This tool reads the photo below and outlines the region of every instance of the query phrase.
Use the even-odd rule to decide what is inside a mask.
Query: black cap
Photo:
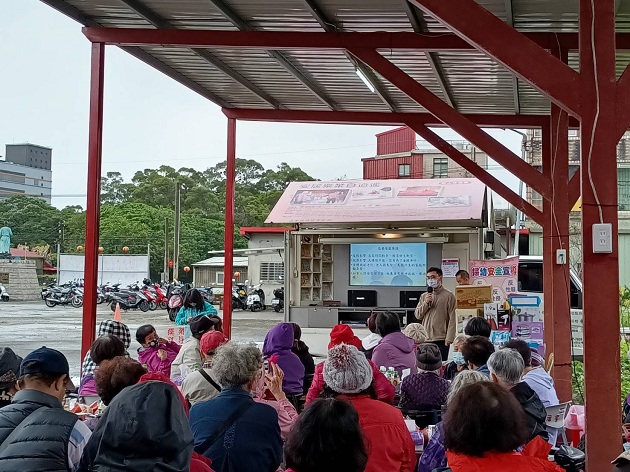
[[[204,334],[206,332],[214,329],[214,327],[218,322],[206,315],[201,315],[195,317],[191,320],[189,324],[191,332],[194,335]]]
[[[20,377],[29,374],[38,374],[43,373],[48,374],[69,375],[69,365],[65,356],[59,351],[45,347],[42,347],[28,354],[23,360],[20,367]],[[71,385],[67,388],[72,391],[75,387]]]

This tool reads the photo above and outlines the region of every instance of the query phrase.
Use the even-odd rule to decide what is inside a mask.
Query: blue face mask
[[[463,353],[459,352],[454,352],[453,355],[453,362],[457,365],[464,366],[466,363],[464,359]]]

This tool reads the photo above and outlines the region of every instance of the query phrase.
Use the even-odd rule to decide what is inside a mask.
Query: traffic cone
[[[113,320],[116,321],[122,322],[121,310],[120,307],[119,303],[117,303],[115,308]]]

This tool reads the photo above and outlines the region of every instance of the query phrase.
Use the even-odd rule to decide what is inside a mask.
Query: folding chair
[[[568,402],[546,407],[546,412],[547,414],[545,422],[546,426],[560,430],[563,440],[563,445],[568,445],[565,429],[564,420],[568,412],[569,408],[572,404],[572,402]]]

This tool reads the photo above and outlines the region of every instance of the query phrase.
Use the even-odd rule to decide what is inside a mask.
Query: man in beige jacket
[[[415,311],[415,316],[423,325],[426,329],[428,336],[426,342],[435,343],[440,349],[443,360],[447,360],[450,346],[454,340],[456,332],[456,302],[454,294],[445,289],[442,285],[442,271],[440,268],[432,267],[427,270],[427,286],[433,290],[423,294]]]

